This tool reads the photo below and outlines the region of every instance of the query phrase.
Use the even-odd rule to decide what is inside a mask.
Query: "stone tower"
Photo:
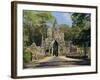
[[[49,27],[47,33],[47,38],[45,39],[46,49],[48,49],[49,53],[52,53],[53,55],[54,51],[54,46],[53,48],[55,41],[58,45],[57,46],[58,50],[57,50],[59,55],[66,53],[66,50],[64,38],[64,33],[60,31],[59,26],[57,23],[56,18],[55,20],[52,27]],[[50,52],[50,50],[51,50],[51,51]]]

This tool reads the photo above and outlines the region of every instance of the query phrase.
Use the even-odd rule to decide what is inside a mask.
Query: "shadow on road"
[[[26,68],[44,68],[47,67],[45,68],[49,67],[47,68],[51,67],[49,68],[54,67],[58,67],[62,66],[66,67],[71,66],[69,67],[74,66],[84,66],[89,65],[90,66],[91,65],[90,60],[83,60],[79,61],[58,61],[48,62],[44,62],[32,64],[28,66],[27,65],[23,67]]]

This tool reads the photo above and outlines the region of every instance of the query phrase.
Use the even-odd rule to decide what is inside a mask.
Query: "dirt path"
[[[41,60],[40,60],[36,63],[32,63],[25,65],[25,68],[43,68],[48,67],[46,68],[51,67],[66,67],[77,66],[90,65],[90,61],[85,60],[81,59],[76,59],[70,58],[63,56],[54,57],[56,56],[49,56],[51,57],[47,57]]]
[[[64,56],[60,56],[56,57],[54,56],[50,56],[52,57],[47,57],[37,62],[49,62],[62,61],[81,61],[81,59],[77,59],[67,58]]]

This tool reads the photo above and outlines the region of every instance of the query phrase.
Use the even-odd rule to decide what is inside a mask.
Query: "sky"
[[[58,24],[66,24],[71,27],[72,25],[71,13],[65,12],[67,13],[63,12],[52,12],[52,15],[55,16]]]

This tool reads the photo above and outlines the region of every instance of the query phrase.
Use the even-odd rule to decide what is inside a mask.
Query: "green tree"
[[[40,45],[41,43],[42,35],[45,39],[46,38],[47,32],[48,24],[51,23],[51,22],[54,18],[51,13],[52,12],[48,12],[34,11],[26,11],[25,9],[24,14],[24,29],[27,31],[24,31],[25,36],[26,36],[25,40],[27,41],[25,42],[28,42],[30,46],[34,41],[36,44],[36,45]],[[26,39],[27,37],[27,40]]]
[[[41,45],[42,35],[45,39],[46,38],[47,28],[49,23],[51,23],[53,18],[54,18],[50,12],[44,12],[38,11],[24,10],[23,13],[23,42],[24,54],[24,58],[23,58],[25,62],[32,60],[30,59],[32,56],[33,55],[29,52],[26,52],[27,47],[32,46],[30,45],[34,42],[37,46],[39,46]],[[26,56],[27,55],[29,56]]]
[[[68,25],[64,24],[59,25],[60,27],[60,31],[64,33],[64,40],[66,41],[70,41],[72,37],[72,34],[71,29]]]
[[[36,14],[39,18],[38,24],[40,24],[40,29],[39,27],[40,32],[44,39],[47,37],[47,32],[48,24],[52,23],[53,19],[54,21],[54,16],[52,16],[51,12],[40,12]]]
[[[91,16],[90,18],[91,14],[85,13],[73,13],[72,16],[73,25],[71,26],[79,26],[81,29],[85,27],[87,22],[89,21],[90,23],[91,19]]]
[[[91,16],[92,15],[85,13],[73,13],[72,16],[73,23],[73,27],[79,26],[79,31],[75,32],[77,33],[73,32],[74,34],[74,39],[73,37],[72,42],[75,46],[76,45],[80,47],[83,47],[84,49],[84,56],[86,56],[87,52],[87,47],[90,47],[91,39],[90,41],[91,35],[90,36],[91,30],[90,26],[91,28],[90,24],[91,18],[90,20]]]

